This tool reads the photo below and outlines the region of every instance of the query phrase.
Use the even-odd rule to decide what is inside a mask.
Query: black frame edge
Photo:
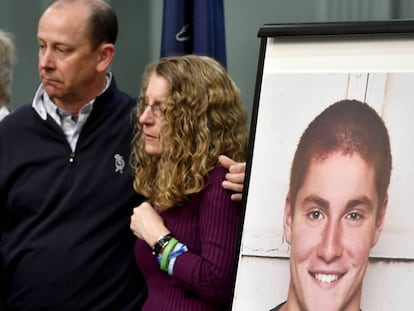
[[[383,20],[385,21],[335,22],[301,23],[269,24],[263,25],[259,30],[258,37],[277,37],[300,36],[317,36],[340,35],[349,35],[390,34],[414,34],[414,20]]]

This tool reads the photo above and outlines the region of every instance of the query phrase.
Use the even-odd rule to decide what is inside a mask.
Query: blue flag
[[[172,55],[193,54],[204,55],[212,57],[219,61],[226,68],[226,59],[225,36],[223,0],[164,0],[163,22],[161,50],[161,57]]]

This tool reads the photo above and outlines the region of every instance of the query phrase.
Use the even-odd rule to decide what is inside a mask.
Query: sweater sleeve
[[[212,304],[218,304],[229,303],[231,300],[233,284],[232,285],[237,255],[237,246],[240,223],[241,208],[240,205],[231,200],[231,193],[221,187],[221,182],[223,181],[226,170],[222,167],[218,167],[212,174],[204,195],[199,207],[199,224],[201,247],[201,255],[194,254],[191,249],[186,253],[178,257],[175,263],[173,273],[173,285],[181,287],[193,293],[200,298]]]

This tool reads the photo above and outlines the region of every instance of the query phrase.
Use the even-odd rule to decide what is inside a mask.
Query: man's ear
[[[384,200],[381,205],[380,203],[378,206],[379,210],[377,215],[376,216],[376,224],[374,238],[372,247],[373,246],[377,244],[379,237],[384,225],[386,212],[387,211],[388,203],[388,195],[386,195]]]
[[[284,227],[284,236],[289,245],[291,244],[292,231],[293,213],[293,207],[291,204],[291,202],[289,197],[288,195],[285,202],[284,217],[284,223],[283,221]]]
[[[97,70],[100,72],[106,72],[110,65],[112,61],[115,54],[115,47],[113,44],[109,43],[103,43],[98,47],[97,66]]]

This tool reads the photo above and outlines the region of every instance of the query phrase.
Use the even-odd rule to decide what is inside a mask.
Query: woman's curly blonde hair
[[[136,122],[137,126],[133,141],[131,162],[135,173],[134,188],[137,192],[143,195],[159,210],[164,210],[185,203],[191,195],[201,191],[206,185],[206,179],[210,171],[218,165],[218,156],[223,153],[237,161],[244,161],[246,152],[248,136],[246,114],[240,96],[239,90],[224,68],[212,58],[205,56],[186,55],[162,58],[157,62],[148,66],[145,71],[140,95],[145,95],[151,75],[155,74],[164,78],[169,82],[170,92],[163,106],[163,112],[164,124],[160,134],[160,140],[163,152],[158,156],[150,155],[145,152],[145,146],[142,129],[139,125],[138,120],[144,109],[143,105],[138,105],[136,112]]]

